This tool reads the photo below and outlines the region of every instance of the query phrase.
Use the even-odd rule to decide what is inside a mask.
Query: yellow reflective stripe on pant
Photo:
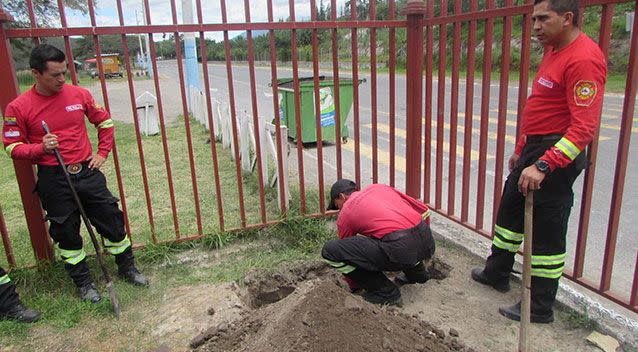
[[[523,240],[524,235],[521,233],[519,233],[509,230],[498,225],[495,225],[494,237],[493,241],[493,245],[499,248],[512,252],[516,252],[518,251]]]
[[[131,243],[128,237],[125,237],[122,241],[118,242],[112,242],[105,238],[104,240],[105,246],[108,252],[113,255],[116,255],[121,253],[131,246]]]
[[[531,264],[532,266],[531,275],[533,276],[553,279],[557,279],[561,277],[565,264],[566,253],[563,253],[555,255],[532,255],[532,260]]]
[[[82,261],[82,260],[86,258],[86,253],[84,249],[83,248],[78,250],[68,250],[60,248],[59,247],[60,254],[63,260],[67,263],[73,265],[75,265]]]
[[[11,280],[8,275],[7,276],[6,274],[1,277],[0,278],[0,285],[7,284],[11,281]]]
[[[342,262],[336,262],[325,259],[324,259],[327,263],[338,271],[343,274],[348,274],[356,270],[356,267],[347,264]]]

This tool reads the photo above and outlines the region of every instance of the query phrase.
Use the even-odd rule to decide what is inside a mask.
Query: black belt
[[[547,141],[556,141],[560,140],[563,136],[562,134],[550,134],[546,135],[527,135],[526,138],[526,143],[539,143]]]
[[[80,173],[84,169],[88,167],[89,162],[88,160],[80,163],[72,163],[64,166],[69,174],[74,175]],[[53,165],[38,165],[38,172],[53,174],[62,173],[59,165],[51,166]]]
[[[383,237],[382,236],[381,241],[385,242],[390,241],[394,241],[404,237],[409,236],[414,234],[418,234],[421,228],[428,225],[423,221],[420,222],[420,223],[415,226],[414,227],[402,230],[398,230],[387,234]]]

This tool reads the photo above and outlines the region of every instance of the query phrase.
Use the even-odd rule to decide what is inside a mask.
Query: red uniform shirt
[[[42,144],[42,139],[45,134],[40,121],[45,121],[49,127],[50,131],[58,136],[59,150],[66,164],[87,161],[92,155],[92,147],[86,131],[84,116],[98,129],[98,154],[103,157],[107,157],[114,144],[114,132],[113,123],[106,110],[95,103],[92,96],[86,89],[71,85],[64,85],[60,92],[51,96],[45,96],[38,93],[34,87],[22,94],[10,103],[4,113],[4,118],[2,139],[5,150],[13,159],[26,159],[41,165],[58,165],[54,154],[45,154]]]
[[[372,184],[357,192],[353,192],[340,210],[337,222],[339,240],[359,234],[370,237],[379,238],[394,231],[412,228],[424,220],[429,224],[429,209],[425,204],[389,186],[380,184]]]
[[[527,135],[539,135],[560,134],[564,137],[540,158],[548,162],[551,170],[568,166],[592,140],[599,125],[607,72],[607,67],[604,56],[598,45],[585,34],[581,33],[574,41],[561,50],[555,51],[550,47],[546,47],[545,53],[532,86],[532,91],[526,103],[522,117],[522,135],[516,146],[515,154],[521,154]]]

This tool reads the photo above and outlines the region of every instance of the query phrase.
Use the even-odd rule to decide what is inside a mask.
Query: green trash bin
[[[301,125],[301,143],[317,142],[314,88],[314,77],[299,78]],[[331,77],[319,76],[319,89],[320,100],[322,141],[336,142],[336,115],[334,91],[334,81]],[[283,125],[288,126],[288,136],[295,141],[298,139],[295,111],[295,99],[294,82],[292,78],[277,79],[279,98],[279,116]],[[344,141],[348,139],[348,132],[346,121],[352,106],[353,96],[353,79],[345,77],[339,77],[339,95],[341,136]],[[365,81],[359,79],[359,84]]]

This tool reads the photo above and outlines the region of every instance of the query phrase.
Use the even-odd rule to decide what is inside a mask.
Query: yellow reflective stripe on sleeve
[[[345,275],[350,273],[355,270],[356,270],[356,267],[349,265],[346,264],[342,262],[336,262],[325,259],[324,259],[327,263],[341,273]]]
[[[512,252],[516,252],[518,251],[520,247],[520,243],[518,244],[514,244],[506,242],[502,240],[497,236],[494,236],[493,243],[493,245],[499,248]]]
[[[86,253],[83,248],[79,250],[68,250],[59,248],[60,253],[63,260],[67,263],[73,265],[75,265],[82,261],[82,260],[86,258]]]
[[[564,267],[564,265],[557,268],[552,269],[542,268],[532,268],[531,271],[531,275],[533,276],[546,278],[557,279],[561,277]]]
[[[118,242],[112,242],[105,238],[104,240],[105,246],[107,250],[110,254],[116,255],[121,253],[125,251],[127,248],[131,246],[131,243],[128,237],[125,237],[122,241]]]
[[[10,282],[11,280],[8,275],[7,276],[6,274],[1,277],[0,278],[0,285],[6,284]]]
[[[576,147],[571,141],[564,137],[563,136],[555,145],[556,149],[557,148],[572,160],[573,160],[580,154],[581,150]]]
[[[5,148],[6,153],[11,157],[12,151],[17,145],[24,144],[23,142],[16,142],[9,145]]]
[[[531,264],[534,265],[553,265],[564,264],[566,255],[566,253],[561,253],[563,254],[553,255],[533,255],[532,258]]]
[[[424,221],[430,217],[431,213],[431,212],[429,209],[421,215],[423,221]]]
[[[497,225],[495,225],[495,232],[499,234],[503,237],[508,240],[515,241],[522,241],[524,237],[524,233],[519,233],[509,230]]]
[[[104,121],[97,126],[98,129],[102,129],[109,128],[114,126],[113,120],[112,119],[108,119]]]

